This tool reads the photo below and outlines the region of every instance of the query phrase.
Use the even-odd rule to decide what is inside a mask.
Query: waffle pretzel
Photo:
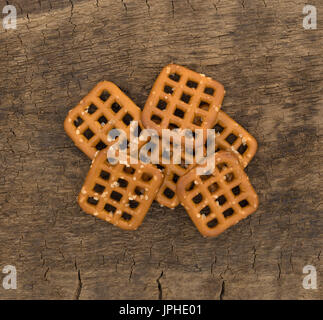
[[[172,209],[176,207],[180,204],[178,197],[176,193],[176,186],[179,178],[185,174],[189,170],[195,165],[193,164],[186,164],[182,163],[180,164],[168,164],[164,167],[163,172],[165,177],[159,191],[158,192],[155,200],[161,205]]]
[[[140,162],[137,164],[131,164],[128,157],[128,165],[120,163],[113,165],[107,162],[107,148],[98,154],[93,163],[79,195],[78,202],[81,208],[86,212],[115,225],[125,230],[134,230],[138,228],[142,222],[151,205],[158,191],[163,179],[163,174],[151,164],[144,164]]]
[[[162,142],[160,139],[159,150],[159,159],[160,163],[155,165],[164,175],[164,179],[162,184],[158,192],[155,200],[161,205],[172,209],[179,205],[179,200],[176,194],[176,185],[179,178],[183,175],[195,165],[194,158],[191,154],[187,154],[190,160],[190,163],[185,163],[185,149],[186,148],[182,147],[181,152],[181,161],[178,165],[173,163],[173,159],[171,156],[171,163],[167,164],[163,163],[164,157],[163,153],[166,150],[163,150]],[[170,151],[173,152],[172,145],[171,143],[170,147]]]
[[[170,64],[164,68],[158,77],[145,104],[142,114],[142,123],[145,128],[155,129],[161,137],[163,129],[174,129],[178,128],[191,130],[212,128],[215,124],[225,92],[223,86],[215,80],[181,66]]]
[[[177,184],[177,194],[182,204],[199,231],[204,236],[213,237],[218,235],[230,227],[254,212],[258,206],[258,197],[249,181],[248,177],[245,173],[237,158],[234,154],[224,151],[219,151],[214,155],[215,159],[215,170],[209,175],[196,175],[197,166],[180,178]]]
[[[224,150],[234,152],[238,157],[243,167],[246,167],[256,153],[257,147],[257,142],[253,136],[224,112],[220,109],[216,123],[213,129],[216,131],[216,138],[215,151]],[[158,203],[169,208],[174,208],[179,205],[180,202],[176,193],[176,186],[179,178],[189,171],[195,165],[193,164],[185,165],[184,163],[178,164],[172,164],[172,163],[165,166],[161,165],[162,170],[165,176],[164,181],[157,195],[156,200]]]
[[[229,116],[224,112],[220,110],[215,126],[213,128],[216,132],[216,146],[218,149],[230,151],[234,152],[238,157],[243,167],[246,167],[254,156],[257,150],[257,142],[255,138],[246,130]]]
[[[138,126],[142,128],[140,119],[141,111],[139,107],[113,83],[107,81],[103,81],[98,84],[75,108],[71,110],[65,120],[64,127],[66,132],[74,142],[78,148],[86,154],[92,160],[99,151],[114,143],[108,141],[108,134],[111,129],[123,129],[126,133],[129,140],[130,136],[130,121],[138,121]]]

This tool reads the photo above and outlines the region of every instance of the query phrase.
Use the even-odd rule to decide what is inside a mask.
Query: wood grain
[[[85,0],[28,0],[0,1],[0,9],[8,2],[17,6],[19,16],[17,30],[0,31],[0,269],[9,264],[16,265],[18,274],[18,290],[5,290],[0,286],[0,299],[307,299],[323,299],[320,276],[323,270],[321,260],[322,238],[322,190],[321,186],[322,158],[323,48],[323,3],[318,0],[310,1],[318,10],[318,30],[304,30],[302,26],[304,1],[199,0],[139,1]],[[139,106],[143,106],[155,78],[163,66],[172,61],[212,77],[221,82],[227,90],[222,109],[253,134],[259,143],[259,152],[246,170],[259,195],[260,205],[258,211],[216,239],[203,239],[180,206],[173,211],[154,204],[140,229],[135,232],[125,232],[83,213],[77,205],[76,198],[89,167],[89,160],[73,144],[63,131],[63,121],[68,111],[100,80],[111,80],[124,89]],[[318,290],[306,290],[302,288],[303,266],[313,264],[318,270]]]

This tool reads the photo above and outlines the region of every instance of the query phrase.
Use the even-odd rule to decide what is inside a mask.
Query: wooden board
[[[321,156],[323,85],[323,3],[319,0],[310,1],[318,10],[318,30],[304,30],[302,25],[304,1],[198,0],[122,1],[102,0],[24,0],[0,1],[0,9],[8,2],[18,7],[18,29],[0,32],[0,269],[9,264],[17,266],[18,290],[4,290],[0,284],[0,299],[292,299],[322,299],[321,280],[322,219]],[[76,199],[91,162],[73,144],[63,131],[63,121],[68,111],[98,82],[104,79],[112,81],[124,89],[139,106],[143,106],[154,80],[162,67],[171,62],[181,64],[219,80],[226,88],[223,110],[250,131],[259,142],[259,151],[246,170],[261,199],[258,211],[216,239],[205,239],[201,237],[181,206],[172,211],[154,204],[140,229],[135,232],[126,232],[85,214],[78,207]],[[304,265],[314,265],[318,273],[318,290],[305,290],[302,285]]]

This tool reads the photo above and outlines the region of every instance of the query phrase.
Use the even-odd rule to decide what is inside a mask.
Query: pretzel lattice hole
[[[168,128],[168,129],[172,130],[180,128],[179,127],[177,124],[173,123],[169,123]]]
[[[174,90],[171,86],[167,85],[165,85],[164,90],[164,92],[169,94],[173,94]]]
[[[204,91],[204,93],[208,94],[209,95],[213,96],[215,91],[214,89],[210,87],[206,87]]]
[[[190,183],[186,185],[185,189],[186,191],[190,191],[194,189],[195,188],[195,184],[193,180],[191,183],[190,181]]]
[[[203,208],[200,212],[201,215],[208,216],[211,212],[211,210],[209,206],[207,206]]]
[[[88,107],[87,112],[89,114],[94,114],[97,110],[98,108],[93,103]]]
[[[185,114],[186,113],[182,110],[178,108],[176,108],[174,112],[174,115],[178,117],[183,119]]]
[[[131,209],[135,209],[139,206],[139,202],[135,200],[129,200],[129,206]]]
[[[174,198],[175,194],[175,192],[169,188],[165,188],[164,192],[162,193],[169,199],[170,199]]]
[[[237,151],[242,155],[245,153],[248,148],[247,144],[241,144],[238,149]]]
[[[117,182],[118,182],[119,186],[119,187],[123,188],[127,188],[128,184],[128,181],[124,179],[120,178],[119,178]]]
[[[112,191],[111,195],[110,193],[110,198],[118,202],[120,202],[121,198],[122,198],[122,194],[116,191]]]
[[[82,118],[78,116],[74,121],[75,128],[76,127],[78,127],[84,122]]]
[[[183,93],[180,99],[182,101],[186,103],[186,104],[190,104],[189,103],[191,99],[191,95],[187,94],[188,93]]]
[[[118,113],[121,108],[121,106],[116,102],[114,102],[111,106],[111,108],[114,113]]]
[[[178,175],[174,173],[172,179],[173,182],[176,183],[177,183],[177,182],[179,178],[179,176]]]
[[[224,127],[218,123],[212,128],[214,129],[216,133],[220,134],[224,129]]]
[[[187,87],[196,89],[198,87],[198,83],[192,80],[188,80],[186,84]]]
[[[100,174],[100,176],[102,179],[107,181],[107,179],[108,181],[110,177],[110,173],[103,170],[102,170]]]
[[[202,181],[206,181],[211,178],[211,175],[201,175],[200,178]]]
[[[220,172],[224,169],[229,167],[227,165],[226,163],[219,163],[221,164],[217,164],[217,167]]]
[[[212,220],[207,223],[207,225],[209,228],[213,228],[217,226],[218,225],[218,221],[216,218]]]
[[[199,105],[199,109],[200,108],[203,110],[208,111],[210,106],[210,104],[208,102],[201,100]]]
[[[102,116],[97,119],[99,120],[97,120],[102,127],[106,125],[108,121],[106,117],[103,115]]]
[[[129,166],[124,166],[123,170],[126,174],[133,175],[135,173],[135,169],[133,167]]]
[[[163,121],[162,120],[159,116],[155,115],[153,115],[152,114],[151,119],[154,123],[159,124]]]
[[[145,189],[141,187],[137,186],[134,191],[136,195],[140,196],[143,195],[144,195],[145,191]]]
[[[165,110],[167,106],[167,105],[166,101],[165,101],[161,99],[158,101],[158,102],[156,107],[161,110]]]
[[[194,119],[193,119],[192,123],[198,126],[201,126],[203,122],[203,117],[198,115],[195,115]]]
[[[239,204],[241,208],[243,208],[249,205],[249,201],[248,203],[247,199],[245,199],[241,201],[240,200]]]
[[[218,200],[216,200],[219,204],[219,205],[223,206],[222,205],[227,202],[227,200],[225,196],[223,195],[221,195],[221,196],[216,199]]]
[[[235,134],[232,133],[228,135],[225,140],[231,145],[236,141],[237,137]]]
[[[152,181],[150,180],[154,177],[150,174],[148,173],[143,173],[141,177],[141,180],[145,181],[146,182]]]
[[[128,112],[122,119],[123,123],[128,126],[129,126],[131,122],[133,119],[133,118]]]
[[[203,198],[202,194],[200,192],[199,194],[194,197],[193,197],[192,201],[196,204],[198,204],[202,202]]]
[[[95,147],[98,151],[105,149],[107,146],[101,139],[99,142]]]
[[[105,187],[99,184],[96,184],[93,189],[94,192],[101,194],[104,192],[105,188]]]
[[[123,212],[121,216],[122,219],[126,221],[130,221],[132,219],[132,215],[129,214],[125,212]]]
[[[220,189],[219,188],[219,185],[215,182],[211,184],[208,188],[208,189],[212,195],[216,190]]]
[[[233,181],[235,178],[235,177],[233,173],[234,172],[229,172],[231,173],[227,173],[224,177],[224,180],[228,183]]]
[[[231,208],[226,209],[223,213],[222,213],[225,218],[232,216],[234,214],[234,210]]]
[[[236,196],[240,194],[241,193],[241,189],[240,189],[239,185],[231,189],[232,193]]]
[[[90,128],[87,128],[83,133],[83,134],[87,140],[90,140],[94,135],[94,134]]]
[[[165,167],[159,164],[156,164],[156,166],[162,173],[165,169]]]
[[[92,205],[97,205],[98,203],[98,199],[97,199],[93,197],[88,197],[87,202]]]
[[[169,75],[169,78],[174,81],[177,82],[179,82],[180,78],[180,75],[176,73],[173,73]]]
[[[116,209],[117,208],[107,203],[104,207],[104,210],[107,212],[112,214],[115,213]]]
[[[99,97],[103,102],[106,102],[110,96],[110,94],[107,90],[103,90],[103,91]]]

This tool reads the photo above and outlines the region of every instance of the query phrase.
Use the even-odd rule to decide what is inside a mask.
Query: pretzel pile
[[[225,92],[223,86],[215,80],[181,66],[170,64],[164,68],[158,77],[145,104],[143,111],[113,83],[105,81],[101,82],[73,109],[69,113],[64,122],[65,131],[79,148],[93,161],[78,198],[79,205],[87,213],[104,220],[125,230],[134,230],[139,228],[154,199],[162,206],[173,209],[182,204],[202,236],[215,237],[231,226],[255,211],[258,206],[258,198],[244,170],[256,153],[257,143],[254,137],[220,109]],[[166,151],[162,145],[164,129],[177,130],[191,129],[192,148],[189,152],[192,161],[187,164],[186,149],[182,147],[179,161],[170,161],[177,145],[174,137]],[[159,144],[156,150],[158,163],[148,163],[139,157],[135,162],[131,147],[132,137],[136,137],[139,150],[139,154],[152,145],[153,138],[143,138],[139,135],[145,129],[155,130]],[[207,159],[214,163],[211,170],[194,158],[196,148],[200,146],[205,157],[208,146],[207,131],[214,129],[215,139],[211,154],[207,154]],[[116,147],[117,142],[120,149],[115,155],[123,149],[127,156],[121,162],[111,158],[109,149]],[[124,140],[110,138],[113,129],[125,132]],[[180,136],[179,145],[184,146],[186,136]],[[136,121],[138,127],[132,128],[132,121]]]

